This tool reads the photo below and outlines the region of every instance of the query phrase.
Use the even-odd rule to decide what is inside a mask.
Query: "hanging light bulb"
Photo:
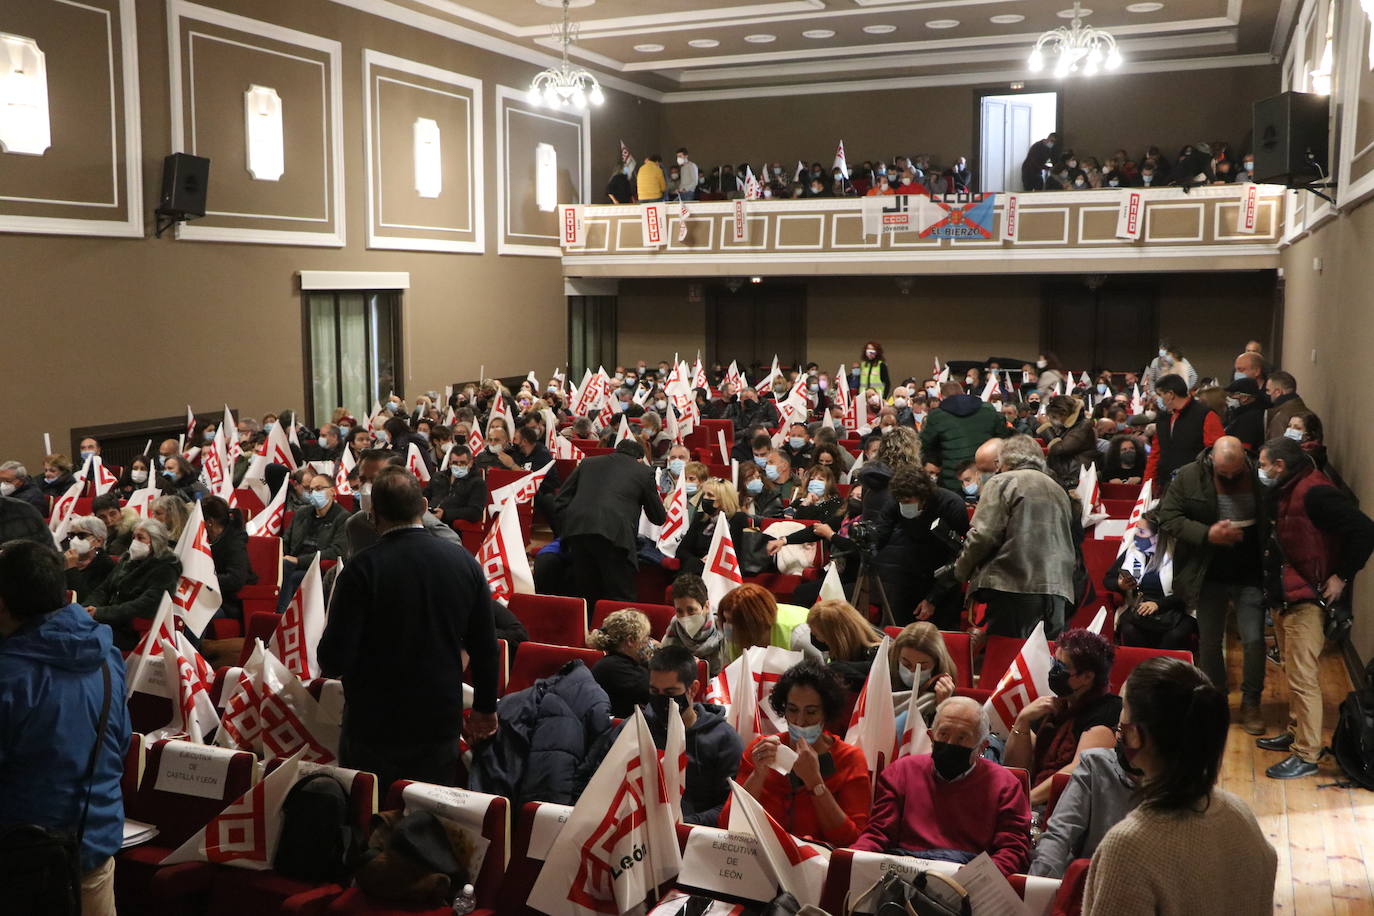
[[[559,97],[555,87],[551,84],[545,87],[543,95],[544,103],[547,107],[554,108],[558,107],[559,103]]]
[[[580,85],[572,91],[571,101],[574,107],[578,110],[585,110],[587,106],[587,96]]]
[[[603,104],[605,100],[604,95],[599,84],[593,82],[593,87],[589,96],[589,100],[593,106],[599,106]]]
[[[1082,18],[1084,14],[1076,0],[1071,24],[1046,31],[1039,38],[1028,59],[1028,68],[1035,73],[1044,68],[1046,53],[1054,55],[1053,75],[1061,79],[1079,71],[1086,76],[1098,75],[1103,69],[1113,70],[1121,66],[1122,60],[1114,37],[1106,31],[1083,23]]]
[[[540,106],[542,98],[541,93],[537,86],[532,85],[529,89],[526,95],[526,99],[527,103],[534,107]]]
[[[1028,60],[1028,69],[1033,72],[1039,72],[1043,70],[1044,66],[1044,57],[1038,45],[1032,51]]]
[[[1106,70],[1114,70],[1120,67],[1122,63],[1122,58],[1114,43],[1107,55],[1105,64]]]

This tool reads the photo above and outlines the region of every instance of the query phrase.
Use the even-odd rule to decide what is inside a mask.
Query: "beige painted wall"
[[[0,460],[16,457],[37,468],[45,430],[59,450],[68,451],[70,428],[182,414],[188,402],[200,412],[229,403],[251,415],[305,404],[302,303],[294,274],[301,269],[410,271],[412,287],[404,299],[406,391],[417,392],[475,374],[482,363],[493,374],[522,374],[536,366],[542,374],[566,359],[566,309],[558,258],[496,256],[495,84],[525,85],[538,67],[419,31],[324,0],[211,0],[217,8],[341,41],[348,247],[339,249],[181,241],[151,238],[162,158],[170,149],[166,4],[151,2],[137,4],[142,115],[144,202],[149,228],[145,239],[100,239],[0,234],[0,264],[4,265],[0,344],[0,385],[11,390],[0,402]],[[362,51],[366,47],[484,79],[486,255],[368,251],[364,235],[365,173],[362,133]],[[606,104],[592,115],[592,189],[598,194],[621,138],[643,150],[658,133],[658,104],[608,90]],[[211,164],[210,195],[217,176],[241,163]]]
[[[980,87],[954,86],[777,97],[768,101],[742,100],[675,103],[664,106],[661,152],[666,155],[685,144],[699,163],[781,161],[790,172],[800,157],[830,166],[836,141],[843,139],[850,165],[868,159],[888,159],[897,154],[933,153],[945,165],[961,154],[976,159],[974,98]],[[1190,72],[1119,75],[1041,85],[1028,83],[1027,90],[1060,89],[1063,93],[1062,139],[1081,154],[1106,159],[1119,146],[1138,157],[1149,144],[1158,145],[1171,162],[1182,144],[1222,138],[1239,148],[1251,133],[1251,102],[1279,92],[1279,67],[1263,66]]]
[[[1331,462],[1356,495],[1366,513],[1374,512],[1374,432],[1368,405],[1370,353],[1374,351],[1374,288],[1370,285],[1368,259],[1374,247],[1374,206],[1365,205],[1329,222],[1285,251],[1284,367],[1294,375],[1305,404],[1321,417]],[[1353,644],[1364,661],[1374,657],[1374,581],[1368,568],[1356,581]],[[1314,258],[1322,259],[1322,271],[1314,270]]]
[[[807,357],[833,372],[840,363],[852,364],[864,340],[871,336],[880,340],[895,375],[928,373],[934,359],[982,359],[992,355],[1035,357],[1040,345],[1041,278],[1028,276],[992,277],[917,277],[909,294],[901,294],[892,278],[788,278],[788,283],[803,282],[807,287]],[[1251,335],[1267,341],[1272,312],[1272,280],[1268,274],[1199,274],[1160,278],[1160,330],[1183,348],[1202,375],[1230,377],[1234,357]],[[690,302],[687,280],[621,280],[618,304],[618,358],[622,363],[643,358],[652,362],[705,347],[705,305]],[[1151,354],[1141,353],[1142,366]]]

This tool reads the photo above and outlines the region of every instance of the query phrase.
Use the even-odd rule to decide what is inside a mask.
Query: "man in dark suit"
[[[342,679],[346,698],[339,756],[342,766],[375,773],[385,785],[401,778],[454,786],[458,773],[460,731],[464,731],[463,670],[460,653],[467,651],[472,674],[473,710],[466,731],[473,742],[489,737],[496,729],[497,649],[490,595],[481,569],[471,554],[426,532],[420,522],[427,506],[416,479],[403,468],[391,466],[381,470],[371,488],[371,510],[381,540],[353,556],[338,577],[317,656],[324,674]]]
[[[512,456],[516,466],[534,473],[549,465],[554,459],[547,447],[543,444],[540,432],[532,426],[523,426],[516,431],[515,443]],[[551,468],[541,484],[533,500],[533,506],[549,523],[556,535],[559,530],[555,515],[554,505],[560,482],[555,468]]]
[[[1045,189],[1045,173],[1053,167],[1047,164],[1053,160],[1058,141],[1057,133],[1051,132],[1047,137],[1032,144],[1021,167],[1023,189],[1028,191]]]
[[[555,512],[561,521],[561,542],[570,555],[579,593],[590,605],[599,599],[635,600],[636,540],[641,510],[652,524],[663,524],[667,513],[658,495],[652,469],[640,461],[645,457],[642,444],[632,438],[618,443],[613,454],[584,459],[563,486],[555,502]]]

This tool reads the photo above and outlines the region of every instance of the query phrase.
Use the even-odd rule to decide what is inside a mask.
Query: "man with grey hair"
[[[868,826],[851,848],[965,863],[986,852],[1005,876],[1025,870],[1030,860],[1029,801],[1019,778],[1011,771],[980,756],[989,741],[990,725],[986,707],[969,697],[950,697],[938,706],[930,733],[932,753],[905,756],[888,765],[878,777]]]
[[[963,549],[948,575],[961,582],[969,582],[971,599],[987,603],[987,631],[995,635],[1026,638],[1042,620],[1047,638],[1054,638],[1063,627],[1074,593],[1073,575],[1076,557],[1073,529],[1074,508],[1064,488],[1048,474],[1040,446],[1027,435],[1017,435],[1006,440],[998,460],[999,472],[984,485]]]
[[[31,505],[41,514],[46,515],[48,510],[48,500],[38,485],[31,479],[25,466],[17,461],[6,461],[0,464],[0,495],[23,501]]]

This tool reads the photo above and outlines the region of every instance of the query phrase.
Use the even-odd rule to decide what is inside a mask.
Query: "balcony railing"
[[[1017,194],[1015,239],[1002,239],[1008,195],[995,194],[991,214],[982,219],[982,231],[970,230],[971,238],[924,237],[917,231],[876,231],[872,214],[865,221],[865,209],[879,199],[892,209],[894,198],[745,201],[743,241],[735,241],[736,209],[733,201],[687,203],[686,234],[678,202],[667,202],[662,246],[645,245],[642,206],[584,206],[582,245],[564,247],[563,267],[565,276],[676,276],[736,274],[795,275],[1128,272],[1261,269],[1278,266],[1282,189],[1258,185],[1253,231],[1242,231],[1241,211],[1247,204],[1246,185],[1180,188],[1141,189],[1138,238],[1117,237],[1124,190]],[[977,200],[947,200],[946,208],[956,210]]]

